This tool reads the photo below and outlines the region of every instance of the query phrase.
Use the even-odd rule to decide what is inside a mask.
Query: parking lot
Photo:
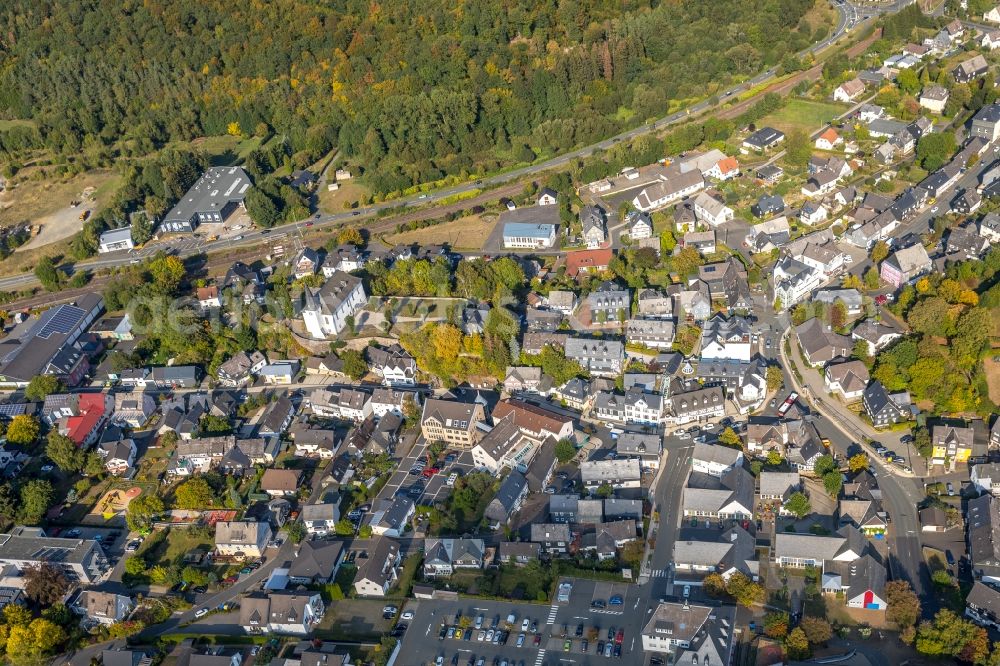
[[[402,655],[419,655],[420,660],[405,663],[432,663],[440,655],[445,663],[476,664],[480,658],[486,666],[491,666],[495,658],[515,666],[522,662],[530,666],[547,666],[570,662],[584,666],[606,662],[605,652],[611,635],[610,659],[618,652],[624,664],[642,663],[640,632],[648,613],[638,587],[627,584],[574,579],[569,601],[564,603],[539,604],[470,599],[454,601],[420,600],[407,602],[404,611],[413,613],[403,640]],[[590,608],[594,600],[608,601],[615,596],[621,596],[621,604],[604,608]]]

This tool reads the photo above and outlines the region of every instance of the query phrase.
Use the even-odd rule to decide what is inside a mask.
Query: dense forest
[[[37,147],[107,165],[120,156],[143,156],[172,141],[231,132],[286,135],[295,165],[306,165],[335,145],[365,170],[365,180],[376,193],[388,193],[450,174],[481,173],[606,136],[619,129],[665,113],[670,100],[704,95],[709,87],[787,60],[789,55],[829,33],[829,25],[812,28],[804,18],[813,0],[747,0],[735,3],[698,0],[512,0],[502,3],[480,0],[399,0],[389,3],[354,0],[282,0],[245,4],[208,0],[8,0],[0,5],[0,118],[34,120],[34,125],[14,124],[0,132],[0,149],[9,155]]]

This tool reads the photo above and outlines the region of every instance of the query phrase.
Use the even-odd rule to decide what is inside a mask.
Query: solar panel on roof
[[[39,331],[36,337],[47,339],[52,333],[68,334],[80,321],[84,317],[85,313],[82,309],[75,306],[68,305],[64,305],[59,307],[57,311],[51,315]]]

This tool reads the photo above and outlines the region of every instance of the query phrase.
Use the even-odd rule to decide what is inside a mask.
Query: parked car
[[[209,612],[207,608],[201,608],[196,611],[195,616],[196,618],[200,618],[208,614],[208,612]]]
[[[954,496],[955,492],[953,484],[950,481],[946,483],[947,492],[949,496]]]

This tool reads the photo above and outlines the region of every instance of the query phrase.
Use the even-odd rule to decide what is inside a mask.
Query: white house
[[[1000,5],[994,7],[988,11],[984,13],[983,20],[989,23],[993,23],[1000,24]]]
[[[836,146],[844,141],[833,127],[829,127],[816,138],[815,145],[816,148],[822,150],[833,150],[835,146]]]
[[[304,302],[301,313],[304,324],[310,336],[316,339],[321,339],[338,335],[347,328],[348,318],[354,318],[368,303],[361,278],[339,271],[332,276],[318,289],[306,287],[303,293]]]
[[[556,225],[550,224],[540,224],[513,222],[508,222],[503,229],[503,244],[506,249],[546,249],[554,246],[556,238]]]
[[[865,85],[860,79],[854,78],[844,83],[834,90],[833,96],[834,100],[847,103],[852,102],[858,98],[865,91]]]
[[[695,213],[698,220],[713,226],[718,226],[733,219],[734,215],[733,209],[727,206],[724,202],[707,192],[702,191],[694,199],[693,204]]]
[[[741,450],[725,446],[700,443],[696,443],[691,459],[692,471],[705,473],[715,477],[721,478],[726,472],[743,463],[743,454]]]
[[[252,634],[277,634],[303,636],[308,635],[322,619],[325,612],[325,606],[319,593],[281,590],[265,594],[252,594],[241,599],[239,621],[245,632]]]
[[[123,250],[132,250],[135,246],[133,241],[130,227],[125,227],[104,232],[100,235],[98,253],[105,253]]]

